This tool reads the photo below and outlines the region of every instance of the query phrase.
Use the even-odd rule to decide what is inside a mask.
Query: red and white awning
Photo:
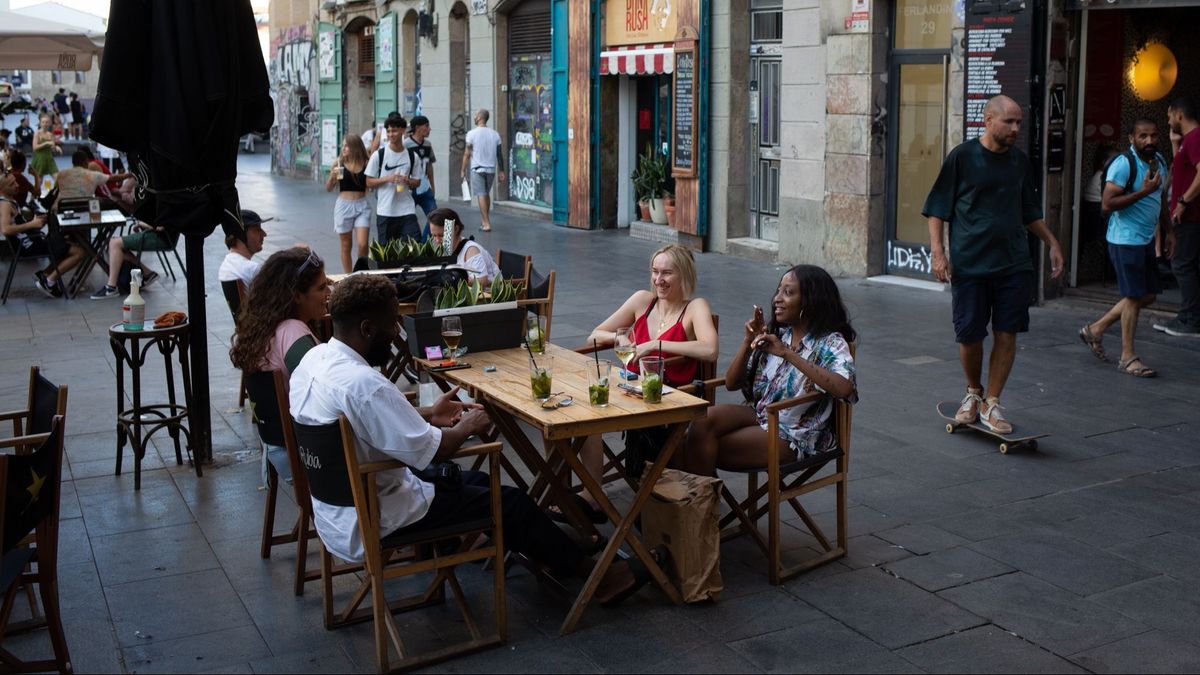
[[[674,47],[669,44],[652,44],[654,45],[620,46],[602,52],[600,56],[600,75],[614,75],[618,74],[637,75],[671,74],[674,68]]]

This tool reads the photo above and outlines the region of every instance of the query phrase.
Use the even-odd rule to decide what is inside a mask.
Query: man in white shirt
[[[378,275],[355,275],[339,282],[328,303],[335,332],[330,342],[314,347],[306,354],[290,378],[290,410],[297,423],[313,425],[330,424],[345,414],[354,431],[360,463],[397,459],[419,470],[399,469],[377,474],[380,530],[382,540],[393,534],[406,534],[489,517],[491,505],[487,476],[481,472],[461,471],[461,485],[429,482],[421,469],[450,459],[470,436],[484,433],[492,423],[480,406],[457,401],[457,387],[428,408],[415,408],[378,369],[390,359],[392,343],[399,333],[398,305],[394,283]],[[562,575],[587,575],[592,564],[526,493],[516,488],[503,487],[502,494],[504,545]],[[365,555],[355,508],[331,506],[313,497],[314,519],[319,536],[332,554],[347,561],[362,561]],[[643,582],[644,575],[635,575],[627,563],[618,562],[601,582],[598,600],[625,596]]]
[[[463,156],[461,171],[462,178],[466,181],[470,169],[469,185],[471,193],[477,196],[481,215],[482,225],[481,229],[485,232],[491,232],[490,213],[490,192],[498,170],[500,181],[505,180],[505,174],[502,168],[503,155],[501,145],[501,138],[497,132],[487,127],[490,114],[487,109],[480,109],[476,114],[474,120],[477,126],[467,133],[465,140],[466,150]]]
[[[240,281],[248,291],[254,277],[262,267],[262,263],[252,260],[252,256],[261,251],[267,235],[262,227],[263,223],[273,219],[263,219],[254,211],[242,210],[241,213],[246,235],[245,241],[231,235],[225,237],[225,241],[228,251],[218,270],[218,278],[220,282],[233,281]]]
[[[382,244],[401,237],[420,239],[420,227],[415,211],[415,205],[412,190],[420,185],[420,176],[414,174],[413,152],[403,146],[403,138],[408,123],[398,114],[393,113],[388,116],[384,124],[387,137],[387,144],[370,156],[366,170],[366,183],[368,188],[377,190],[377,239]]]

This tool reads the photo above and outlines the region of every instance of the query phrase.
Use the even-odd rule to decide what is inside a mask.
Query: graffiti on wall
[[[546,207],[551,206],[553,197],[553,171],[551,115],[552,107],[550,60],[549,55],[513,56],[510,65],[509,79],[510,87],[510,126],[511,132],[509,197],[515,201]]]
[[[318,149],[318,112],[315,108],[315,99],[310,99],[309,91],[316,91],[314,67],[316,57],[312,32],[308,24],[281,29],[272,36],[271,43],[272,58],[270,68],[273,95],[276,105],[276,124],[272,131],[272,164],[274,172],[290,176],[309,177],[313,175]]]

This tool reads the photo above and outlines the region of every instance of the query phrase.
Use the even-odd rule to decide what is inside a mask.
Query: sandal
[[[1091,351],[1096,358],[1106,363],[1111,362],[1102,344],[1102,337],[1095,336],[1090,330],[1090,325],[1085,324],[1079,331],[1078,335],[1080,339]]]
[[[644,586],[651,581],[652,577],[646,565],[639,559],[635,557],[631,557],[626,561],[633,576],[633,583],[629,586],[615,594],[606,600],[601,602],[600,606],[608,608],[615,607],[636,593]],[[660,546],[650,550],[656,561],[660,566],[666,561],[669,554],[665,546]]]
[[[589,521],[593,524],[603,524],[609,520],[603,511],[578,494],[573,494],[572,497]],[[546,510],[548,516],[553,520],[557,522],[570,524],[569,520],[558,506],[549,506]]]
[[[1119,363],[1119,370],[1134,377],[1145,378],[1153,378],[1158,375],[1157,371],[1140,363],[1140,357],[1135,355],[1127,359],[1122,359]],[[1140,364],[1136,367],[1132,367],[1135,363]]]

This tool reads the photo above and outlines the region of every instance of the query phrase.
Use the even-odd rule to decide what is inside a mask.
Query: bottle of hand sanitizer
[[[123,302],[123,326],[126,331],[139,331],[143,329],[145,313],[145,302],[140,293],[140,288],[142,284],[142,270],[134,269],[131,273],[130,295]]]

